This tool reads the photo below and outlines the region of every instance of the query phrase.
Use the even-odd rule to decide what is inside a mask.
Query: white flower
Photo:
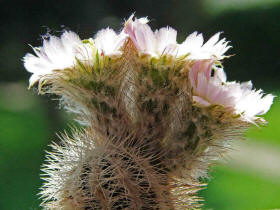
[[[178,50],[178,56],[189,54],[188,59],[215,59],[220,60],[224,58],[225,56],[224,54],[231,46],[226,45],[229,43],[224,38],[219,41],[220,32],[211,37],[205,44],[203,44],[204,40],[202,34],[197,34],[199,33],[195,32],[191,34],[190,34],[183,43],[179,45]]]
[[[114,56],[120,56],[122,53],[121,48],[123,45],[127,37],[128,36],[124,33],[116,34],[114,30],[107,28],[102,30],[101,30],[97,33],[95,38],[94,41],[95,46],[98,50],[101,55]]]
[[[49,39],[44,39],[42,47],[34,47],[33,49],[36,55],[31,54],[27,53],[23,59],[25,68],[30,72],[33,73],[29,81],[30,86],[32,86],[44,75],[52,73],[53,70],[61,70],[67,68],[73,67],[76,62],[76,58],[83,60],[85,56],[89,58],[93,56],[89,56],[90,53],[87,45],[82,43],[78,35],[73,32],[69,31],[65,31],[60,38],[54,36],[50,36]]]
[[[176,41],[177,31],[170,27],[162,28],[158,31],[153,32],[148,24],[148,18],[143,18],[137,19],[136,17],[133,22],[133,15],[125,22],[124,32],[128,34],[129,37],[137,49],[140,53],[149,55],[155,57],[161,56],[163,54],[176,54],[177,43]]]
[[[249,121],[253,121],[256,117],[257,116],[265,114],[270,108],[270,107],[273,102],[274,96],[270,94],[264,95],[263,91],[260,88],[259,90],[253,89],[253,86],[251,81],[247,81],[249,82],[238,83],[234,82],[228,82],[227,85],[228,86],[230,90],[232,95],[235,97],[236,101],[235,108],[237,112],[237,113],[241,113],[245,119]]]
[[[156,43],[156,51],[158,55],[165,54],[170,54],[175,55],[177,52],[177,40],[176,42],[177,35],[177,31],[170,27],[164,27],[166,28],[161,28],[158,32],[157,30],[155,31]]]
[[[264,96],[263,90],[256,90],[252,89],[252,85],[251,81],[242,83],[232,82],[227,82],[225,73],[223,69],[215,67],[212,60],[198,60],[192,67],[189,73],[190,75],[190,82],[193,89],[193,100],[199,104],[203,106],[208,106],[214,104],[223,106],[232,110],[236,113],[241,115],[243,119],[252,122],[259,117],[256,116],[265,114],[269,109],[273,101],[274,96],[270,94]]]

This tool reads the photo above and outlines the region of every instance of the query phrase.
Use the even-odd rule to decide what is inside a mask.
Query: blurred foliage
[[[225,60],[224,64],[229,79],[243,81],[252,80],[256,87],[262,87],[266,91],[279,91],[280,67],[279,52],[280,44],[279,39],[280,1],[272,0],[267,1],[274,3],[265,4],[264,0],[256,0],[263,3],[256,6],[242,6],[239,0],[231,0],[236,6],[227,7],[225,3],[219,4],[218,0],[213,1],[191,0],[144,0],[140,1],[124,0],[82,0],[78,1],[30,0],[21,1],[11,0],[0,0],[0,58],[0,107],[0,210],[38,209],[39,200],[37,195],[41,182],[39,178],[40,166],[43,162],[46,149],[51,149],[46,146],[52,140],[56,139],[55,132],[62,131],[66,126],[65,114],[58,111],[56,101],[52,101],[49,97],[36,96],[32,91],[27,92],[29,74],[24,70],[21,59],[28,52],[33,51],[29,45],[40,46],[42,42],[42,36],[48,33],[59,35],[62,30],[70,29],[78,33],[82,39],[92,37],[99,29],[109,26],[116,30],[120,30],[121,23],[135,11],[138,17],[149,16],[153,29],[169,25],[178,30],[178,41],[183,41],[187,34],[197,30],[204,33],[206,39],[219,31],[224,31],[223,36],[230,40],[233,47],[228,53],[236,55]],[[280,207],[280,184],[248,174],[223,167],[215,167],[208,189],[201,192],[206,201],[205,209],[268,209]],[[280,146],[279,128],[280,100],[276,98],[276,102],[266,117],[269,123],[264,129],[252,128],[248,133],[247,137]],[[24,84],[18,82],[24,80]]]
[[[0,117],[1,115],[0,126],[1,130],[0,135],[0,184],[1,188],[0,192],[1,196],[0,203],[0,209],[9,210],[37,208],[39,203],[40,203],[36,195],[41,184],[38,174],[40,173],[40,166],[43,162],[43,156],[45,148],[49,138],[51,137],[44,107],[37,103],[30,104],[30,107],[24,107],[21,109],[16,109],[12,107],[4,106],[5,102],[2,100],[7,98],[1,93],[0,104]],[[24,101],[18,101],[19,103]]]
[[[208,185],[207,190],[202,190],[200,194],[202,196],[206,199],[204,209],[227,210],[254,210],[258,209],[262,210],[266,209],[279,209],[280,203],[279,199],[280,191],[280,182],[276,183],[268,179],[263,179],[257,176],[250,174],[242,172],[223,166],[219,166],[212,169],[211,178]]]
[[[224,12],[234,10],[242,10],[255,9],[253,10],[260,9],[264,9],[274,7],[275,5],[279,5],[279,0],[206,0],[202,2],[207,9],[208,9],[210,14],[216,16]]]

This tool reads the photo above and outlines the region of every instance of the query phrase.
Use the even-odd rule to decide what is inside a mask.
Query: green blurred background
[[[49,0],[24,0],[20,1],[6,0],[0,0],[0,130],[0,210],[12,210],[39,209],[38,189],[42,183],[39,177],[40,167],[44,161],[45,150],[49,150],[48,144],[53,140],[57,141],[56,133],[67,129],[67,124],[71,122],[71,116],[60,110],[57,102],[46,96],[38,96],[35,90],[27,90],[29,74],[24,70],[22,63],[22,57],[32,49],[27,45],[40,46],[42,42],[41,35],[48,33],[59,35],[63,29],[70,29],[78,33],[82,39],[91,37],[100,29],[108,26],[119,31],[122,21],[135,11],[137,17],[149,16],[153,29],[168,25],[178,30],[178,38],[181,42],[187,35],[196,30],[204,33],[205,40],[218,31],[224,31],[223,36],[230,40],[233,47],[228,53],[236,55],[223,62],[229,79],[243,81],[252,80],[256,88],[261,88],[276,95],[280,94],[280,59],[280,0],[146,0],[137,1],[129,0],[81,0],[77,1]],[[226,157],[226,161],[211,168],[210,172],[211,176],[208,187],[200,192],[205,200],[203,209],[234,210],[267,209],[280,209],[280,103],[277,97],[271,110],[265,117],[269,123],[263,128],[252,127],[247,134],[248,140],[238,145],[231,155]]]

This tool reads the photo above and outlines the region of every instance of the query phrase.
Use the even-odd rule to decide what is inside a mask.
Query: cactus
[[[200,208],[202,199],[195,194],[207,184],[199,182],[200,177],[207,177],[208,166],[227,151],[232,141],[242,138],[245,130],[252,124],[262,124],[266,122],[259,116],[269,111],[274,96],[263,94],[262,90],[254,90],[251,83],[227,82],[221,60],[227,57],[223,54],[230,48],[224,38],[219,41],[219,32],[204,44],[202,34],[192,33],[181,45],[176,42],[176,31],[169,26],[154,32],[149,28],[147,18],[136,19],[132,15],[125,23],[122,31],[118,34],[109,28],[99,31],[94,39],[81,40],[74,32],[65,31],[60,38],[52,36],[44,40],[42,47],[34,48],[36,56],[28,53],[24,58],[25,68],[33,74],[30,79],[30,88],[38,83],[38,90],[41,95],[46,93],[56,95],[66,110],[75,114],[75,120],[81,124],[81,128],[72,128],[72,134],[64,134],[60,136],[61,144],[52,144],[52,151],[48,153],[46,162],[43,166],[42,180],[46,180],[41,189],[42,205],[45,209],[174,209],[193,209]]]

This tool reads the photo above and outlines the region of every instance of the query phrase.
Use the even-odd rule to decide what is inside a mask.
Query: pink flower
[[[213,70],[213,60],[198,60],[193,66],[190,71],[190,82],[193,89],[194,99],[196,101],[200,104],[203,105],[219,104],[226,107],[230,107],[234,105],[234,99],[228,92],[227,88],[224,88],[226,80],[226,76],[223,69],[218,68]],[[213,75],[214,70],[215,72]]]
[[[170,27],[162,28],[158,31],[153,32],[148,24],[148,18],[143,18],[137,19],[136,17],[133,22],[133,14],[125,23],[124,31],[129,37],[135,46],[138,51],[143,54],[149,55],[155,57],[161,56],[163,54],[176,54],[177,44],[176,39],[177,35],[177,31]]]
[[[232,82],[226,82],[226,75],[223,69],[219,68],[214,65],[212,60],[199,60],[194,63],[189,73],[190,77],[190,83],[193,90],[193,100],[202,106],[207,106],[215,104],[217,105],[221,105],[229,109],[242,116],[246,120],[252,122],[259,117],[256,116],[265,114],[269,109],[273,101],[274,96],[270,94],[264,96],[263,90],[256,90],[252,89],[252,85],[251,81],[242,83]]]
[[[136,19],[132,14],[125,24],[124,31],[129,37],[138,51],[143,54],[149,55],[153,57],[159,57],[164,54],[171,55],[177,57],[188,55],[186,59],[214,59],[219,60],[225,57],[224,53],[232,46],[227,46],[228,42],[224,39],[219,40],[220,34],[221,33],[217,33],[213,36],[204,44],[203,38],[202,34],[195,32],[188,36],[182,44],[178,44],[176,40],[177,35],[177,31],[170,27],[162,28],[153,32],[148,24],[148,19],[144,18]]]

